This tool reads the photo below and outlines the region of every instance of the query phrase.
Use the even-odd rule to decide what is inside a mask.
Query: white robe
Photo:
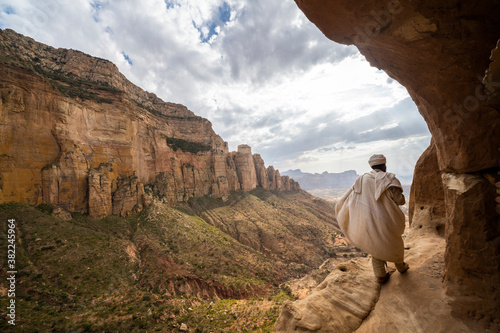
[[[404,259],[404,244],[401,236],[404,232],[405,226],[405,215],[391,197],[391,193],[388,189],[392,186],[402,188],[401,184],[394,174],[377,170],[373,170],[359,177],[353,185],[336,204],[337,220],[341,229],[351,243],[378,259],[391,262],[402,263]]]

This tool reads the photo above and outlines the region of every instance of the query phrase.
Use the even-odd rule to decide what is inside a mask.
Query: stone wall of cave
[[[428,125],[433,138],[431,146],[417,163],[410,205],[413,219],[418,218],[420,223],[433,223],[447,241],[445,260],[444,287],[453,300],[454,311],[458,318],[466,316],[487,322],[500,320],[500,271],[500,228],[499,213],[495,210],[496,184],[499,180],[500,115],[500,73],[499,64],[500,52],[494,51],[500,36],[500,4],[494,1],[368,0],[296,0],[297,5],[306,15],[327,37],[336,42],[356,46],[372,65],[383,70],[406,87]]]

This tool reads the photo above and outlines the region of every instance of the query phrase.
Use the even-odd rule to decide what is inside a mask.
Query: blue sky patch
[[[173,0],[164,0],[164,1],[166,5],[167,10],[173,8],[177,5],[175,1]]]
[[[107,3],[107,1],[93,0],[90,4],[92,8],[92,17],[95,22],[99,22],[100,20],[99,16],[99,12],[104,8]]]
[[[202,27],[198,27],[194,21],[192,21],[193,26],[199,31],[200,35],[200,40],[204,43],[208,43],[208,42],[214,35],[218,35],[217,30],[216,32],[217,24],[214,22],[207,22],[209,23],[205,26],[208,28],[208,32],[206,35],[203,31]]]
[[[230,21],[231,15],[231,9],[227,2],[224,2],[220,8],[219,6],[219,19],[224,23],[226,23]]]
[[[15,14],[15,11],[13,7],[6,5],[0,5],[0,14],[6,13],[4,14],[10,15]],[[0,29],[2,29],[6,28],[6,25],[3,23],[5,22],[0,22]]]
[[[195,21],[192,21],[193,26],[199,31],[200,35],[200,40],[204,43],[208,43],[214,35],[217,37],[218,33],[216,29],[218,26],[222,26],[229,22],[231,17],[231,8],[227,2],[225,2],[218,8],[217,17],[212,20],[207,22],[201,26],[196,25]],[[206,30],[208,27],[208,33],[204,33],[203,30],[207,31]]]
[[[133,62],[132,62],[130,57],[123,51],[121,53],[126,61],[127,61],[129,65],[133,65]]]

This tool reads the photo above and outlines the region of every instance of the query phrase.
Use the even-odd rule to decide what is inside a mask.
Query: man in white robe
[[[369,163],[373,170],[359,177],[351,187],[336,204],[337,218],[340,228],[353,245],[372,255],[372,263],[374,272],[378,282],[385,283],[390,276],[386,269],[386,261],[394,262],[399,273],[405,273],[409,267],[404,261],[404,245],[402,237],[405,227],[405,217],[399,206],[406,204],[401,184],[394,174],[386,172],[386,158],[382,155],[376,155],[370,156]]]

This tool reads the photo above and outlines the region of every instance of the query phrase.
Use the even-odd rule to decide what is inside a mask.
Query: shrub
[[[37,206],[36,205],[36,209],[46,214],[52,214],[54,207],[54,206],[44,203],[42,203]]]
[[[167,145],[173,149],[175,151],[180,150],[184,152],[189,152],[195,154],[199,152],[203,152],[208,151],[212,148],[208,145],[204,144],[171,137],[167,137],[166,139]]]
[[[98,94],[88,89],[105,91],[117,94],[121,92],[120,90],[111,86],[106,82],[98,82],[81,79],[72,73],[68,72],[64,72],[61,70],[54,70],[43,68],[36,61],[32,68],[38,73],[47,78],[51,85],[62,94],[68,97],[75,98],[77,97],[83,100],[94,100],[100,103],[112,103],[112,100],[101,97]]]

